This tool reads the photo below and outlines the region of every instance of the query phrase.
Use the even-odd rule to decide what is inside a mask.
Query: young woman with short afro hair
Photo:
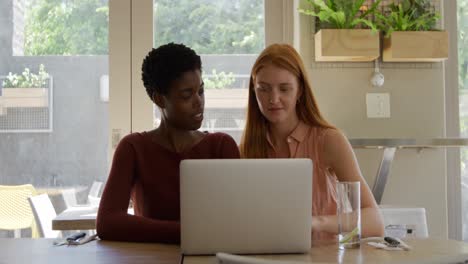
[[[108,180],[104,189],[97,217],[97,233],[101,239],[108,240],[143,242],[180,243],[179,163],[184,159],[206,159],[239,158],[239,151],[235,142],[229,135],[222,133],[210,133],[198,131],[203,121],[204,99],[204,84],[201,77],[201,61],[199,56],[191,49],[181,44],[170,43],[151,50],[143,61],[142,70],[142,79],[149,97],[161,110],[161,123],[155,130],[133,133],[123,138],[116,149]],[[135,215],[127,214],[130,199],[133,203]]]

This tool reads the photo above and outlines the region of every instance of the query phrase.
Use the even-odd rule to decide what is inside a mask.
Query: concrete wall
[[[311,19],[300,15],[300,50],[309,72],[313,88],[321,109],[328,120],[342,130],[350,138],[432,138],[445,136],[445,109],[443,63],[383,63],[381,71],[385,77],[385,85],[381,88],[373,88],[369,81],[374,69],[374,63],[319,63],[314,61],[313,40],[314,31]],[[430,236],[447,238],[446,154],[444,149],[430,149],[419,152],[413,149],[397,150],[390,175],[383,197],[382,204],[426,208]],[[390,93],[391,119],[369,119],[366,115],[366,94],[370,92],[383,92]],[[374,149],[355,149],[362,172],[369,185],[372,187],[383,151]]]

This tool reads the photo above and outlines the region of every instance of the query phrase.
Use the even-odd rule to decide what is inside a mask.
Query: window
[[[205,88],[205,119],[201,129],[211,131],[222,131],[230,134],[239,142],[245,120],[245,109],[247,100],[250,71],[256,58],[265,46],[264,4],[264,0],[184,0],[180,1],[164,0],[153,0],[154,47],[171,42],[182,43],[192,48],[201,55]],[[158,125],[159,113],[155,108],[155,125]]]
[[[13,47],[14,55],[21,56],[58,55],[106,55],[108,52],[108,9],[107,0],[15,0],[13,18],[14,31],[13,40],[15,44]]]
[[[0,130],[5,130],[0,135],[0,185],[16,185],[29,183],[42,192],[47,192],[54,202],[59,195],[61,190],[73,188],[78,192],[78,202],[86,202],[86,194],[94,180],[101,181],[107,179],[108,167],[108,106],[106,93],[108,69],[107,42],[108,21],[107,0],[1,0],[0,9],[3,16],[0,20],[0,41],[1,45],[0,62]],[[48,118],[53,118],[53,129],[48,129],[49,122]],[[2,231],[0,237],[13,235]],[[63,205],[56,208],[58,212],[64,209]],[[14,74],[18,74],[15,82],[10,82],[8,78],[15,81]],[[20,82],[24,84],[12,87]],[[25,75],[30,77],[21,79]]]

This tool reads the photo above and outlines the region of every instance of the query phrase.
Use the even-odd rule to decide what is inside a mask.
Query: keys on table
[[[386,236],[388,237],[384,237],[385,242],[387,242],[389,246],[396,247],[397,247],[401,244],[400,243],[397,239],[390,237]]]
[[[387,237],[380,238],[382,237],[368,238],[361,239],[364,241],[362,242],[367,242],[368,245],[381,249],[388,250],[411,250],[411,247],[406,244],[405,242],[400,239],[395,237],[391,237],[387,236]]]
[[[84,232],[79,232],[67,237],[65,240],[59,241],[54,241],[53,245],[55,246],[70,245],[75,245],[79,244],[79,241],[86,236],[86,233]]]

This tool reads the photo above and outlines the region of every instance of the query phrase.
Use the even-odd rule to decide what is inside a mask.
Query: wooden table
[[[0,238],[0,263],[30,263],[71,264],[78,263],[82,264],[101,263],[141,263],[178,264],[181,260],[178,246],[172,245],[99,241],[93,241],[87,244],[79,246],[64,246],[56,247],[52,246],[54,239],[38,239],[22,238],[18,239],[6,238]],[[410,251],[386,251],[377,249],[364,245],[359,249],[353,249],[339,250],[336,244],[314,246],[309,254],[299,255],[285,255],[263,256],[259,258],[268,259],[293,261],[298,264],[303,263],[458,263],[468,259],[468,244],[460,241],[431,239],[423,240],[408,240],[408,244],[414,248]],[[215,264],[215,257],[183,257],[183,264]]]
[[[52,221],[52,230],[81,230],[96,229],[96,222],[97,212],[98,208],[89,206],[80,206],[78,207],[72,207],[67,209],[55,217]]]
[[[55,186],[40,187],[35,187],[38,194],[47,194],[50,196],[58,195],[62,195],[63,191],[67,190],[71,190],[75,192],[76,193],[83,192],[88,190],[88,186],[78,185],[80,186],[65,186],[61,187]]]
[[[98,208],[91,206],[80,206],[76,207],[72,207],[67,209],[55,217],[52,221],[52,230],[87,230],[96,229],[96,221]],[[128,209],[128,214],[134,214],[133,208]]]
[[[351,249],[339,250],[337,244],[320,245],[314,246],[311,250],[309,254],[295,255],[282,255],[256,256],[256,258],[260,258],[264,260],[278,260],[288,262],[288,264],[315,263],[411,263],[466,263],[463,261],[468,260],[468,243],[451,240],[429,239],[422,240],[408,240],[407,244],[413,247],[411,251],[387,251],[375,248],[364,244],[358,249]],[[216,257],[199,256],[185,256],[183,259],[183,264],[216,264]]]
[[[57,247],[53,246],[54,239],[38,239],[22,238],[18,239],[6,238],[0,238],[0,264],[10,263],[61,264],[83,264],[106,263],[112,264],[127,263],[142,263],[175,264],[179,263],[181,258],[179,252],[179,247],[175,245],[132,243],[101,241],[95,241],[79,246],[61,246]]]

